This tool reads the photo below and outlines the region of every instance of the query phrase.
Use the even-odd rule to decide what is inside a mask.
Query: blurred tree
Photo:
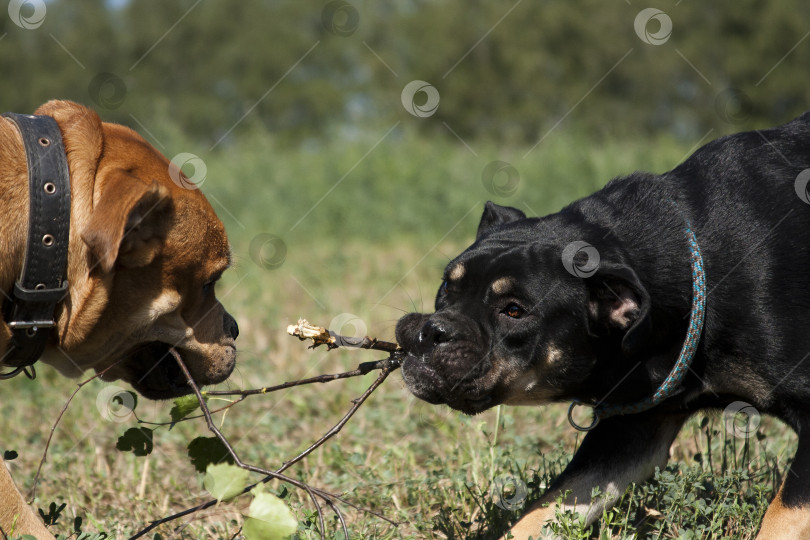
[[[30,17],[36,4],[46,5],[47,14],[40,28],[26,29],[0,14],[0,95],[5,110],[29,111],[48,98],[66,97],[96,106],[107,119],[162,127],[168,118],[195,139],[209,144],[265,129],[297,142],[391,126],[395,121],[465,139],[486,138],[532,144],[559,127],[603,137],[631,137],[663,132],[690,138],[783,122],[808,108],[810,93],[803,74],[810,63],[810,39],[804,22],[810,19],[810,4],[797,0],[660,3],[663,16],[672,22],[672,33],[658,45],[643,42],[634,23],[642,8],[622,2],[548,0],[541,2],[498,3],[481,0],[404,0],[387,3],[358,0],[115,0],[30,0],[22,6],[22,17]],[[411,80],[424,80],[438,89],[441,103],[433,116],[417,119],[401,106],[400,93]],[[654,34],[660,30],[660,19],[650,19],[641,27]]]

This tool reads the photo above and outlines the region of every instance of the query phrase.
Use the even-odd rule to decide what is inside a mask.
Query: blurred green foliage
[[[349,137],[366,128],[384,128],[399,120],[452,137],[533,144],[563,121],[591,137],[635,137],[664,132],[692,141],[714,128],[716,134],[782,122],[807,109],[808,87],[805,74],[810,61],[809,4],[800,0],[684,2],[656,2],[672,23],[672,33],[661,46],[642,42],[633,24],[643,6],[619,1],[561,1],[488,2],[481,0],[336,1],[284,0],[48,0],[46,17],[36,29],[23,29],[3,13],[0,17],[0,97],[4,110],[27,111],[54,97],[70,98],[97,107],[106,118],[149,129],[168,118],[191,136],[208,144],[265,129],[296,142],[310,138]],[[436,113],[428,120],[413,119],[402,107],[399,93],[411,80],[424,80],[436,87],[442,99]],[[28,0],[21,7],[22,17],[32,17],[38,0]],[[660,31],[660,20],[652,19],[644,27],[649,33]]]
[[[241,325],[240,362],[231,384],[250,387],[351,367],[358,360],[338,351],[325,358],[289,342],[283,327],[302,315],[325,325],[341,312],[367,320],[370,335],[391,338],[396,319],[407,309],[429,309],[445,263],[473,239],[484,200],[517,206],[531,215],[547,214],[599,188],[612,177],[638,169],[662,172],[675,166],[699,145],[724,133],[782,123],[809,108],[810,5],[799,0],[684,2],[653,2],[672,21],[672,33],[660,46],[643,42],[633,23],[646,4],[624,1],[334,0],[26,0],[16,21],[0,9],[0,98],[3,110],[25,112],[52,98],[70,98],[96,108],[104,119],[131,125],[169,157],[183,151],[201,156],[208,171],[202,188],[227,226],[236,264],[219,285],[219,294]],[[497,508],[490,495],[493,478],[506,473],[527,481],[532,500],[563,466],[579,441],[565,421],[565,409],[511,408],[498,444],[478,422],[499,425],[494,410],[472,419],[418,402],[393,382],[346,429],[339,444],[324,446],[317,460],[303,461],[295,473],[351,495],[353,501],[394,515],[403,525],[393,534],[380,521],[355,512],[350,525],[359,537],[423,538],[436,532],[462,538],[471,528],[502,531],[518,514]],[[777,425],[778,437],[756,441],[759,462],[746,458],[727,467],[725,440],[693,422],[675,446],[675,458],[689,467],[673,464],[646,487],[633,486],[599,526],[598,537],[655,537],[688,534],[750,538],[779,479],[779,460],[792,454],[796,441]],[[123,537],[150,520],[198,502],[204,494],[184,464],[188,439],[205,432],[202,424],[185,423],[161,433],[150,469],[132,455],[114,452],[115,429],[87,430],[97,424],[95,382],[76,399],[54,440],[41,497],[70,501],[65,516],[87,515],[89,523]],[[280,463],[320,436],[366,386],[358,379],[325,391],[286,394],[277,401],[249,401],[228,416],[227,433],[239,435],[241,456],[251,462]],[[9,408],[10,448],[42,447],[52,419],[41,411],[58,410],[75,385],[44,369],[36,386],[21,377],[5,383],[31,406]],[[441,100],[434,115],[418,119],[404,109],[400,92],[414,79],[436,87]],[[212,515],[187,528],[189,538],[231,537],[239,524]],[[155,420],[168,420],[166,406],[144,401],[138,410]],[[28,450],[17,459],[20,470],[35,470],[40,452]],[[256,239],[279,238],[285,250],[261,252]],[[305,494],[295,491],[294,505],[313,515]],[[143,500],[132,497],[146,477],[150,488]],[[642,28],[655,35],[662,30],[657,19]],[[47,8],[43,21],[35,20],[37,4]],[[508,166],[487,177],[496,161]]]

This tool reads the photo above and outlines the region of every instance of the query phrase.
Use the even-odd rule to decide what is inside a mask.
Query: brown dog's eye
[[[511,318],[520,319],[525,313],[524,309],[514,303],[511,303],[501,312]]]
[[[210,276],[207,282],[203,284],[202,291],[204,296],[209,296],[215,289],[216,283],[220,280],[223,270]]]

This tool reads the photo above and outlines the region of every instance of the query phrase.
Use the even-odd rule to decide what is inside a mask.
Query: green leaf
[[[171,420],[173,424],[188,416],[192,412],[199,408],[199,402],[196,396],[191,394],[176,399],[173,401],[174,405],[170,411]],[[203,399],[207,401],[207,397]]]
[[[233,458],[223,443],[217,437],[197,437],[190,442],[187,448],[190,461],[198,472],[205,473],[209,464],[227,463],[234,464]]]
[[[61,505],[57,506],[55,502],[51,502],[49,508],[47,515],[40,507],[38,511],[46,526],[47,525],[53,525],[57,524],[58,520],[61,516],[62,511],[66,508],[66,503],[62,503]]]
[[[117,439],[116,447],[119,451],[126,452],[132,451],[137,456],[145,456],[150,454],[153,449],[153,430],[148,428],[140,427],[134,427],[129,429],[121,436]]]
[[[247,470],[234,465],[222,463],[223,464],[211,464],[207,466],[206,472],[203,483],[205,487],[211,495],[219,501],[230,499],[236,495],[240,494],[247,484],[249,473]]]
[[[263,486],[258,486],[250,491],[254,496],[245,519],[242,532],[247,540],[280,540],[289,536],[296,532],[298,523],[291,511],[283,501],[274,495],[263,491]]]

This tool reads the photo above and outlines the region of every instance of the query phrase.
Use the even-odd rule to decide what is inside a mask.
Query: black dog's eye
[[[448,293],[448,283],[445,279],[445,281],[443,281],[439,289],[439,295],[442,296]]]
[[[505,307],[502,313],[511,318],[518,319],[522,317],[525,313],[524,309],[515,303],[511,303]]]

